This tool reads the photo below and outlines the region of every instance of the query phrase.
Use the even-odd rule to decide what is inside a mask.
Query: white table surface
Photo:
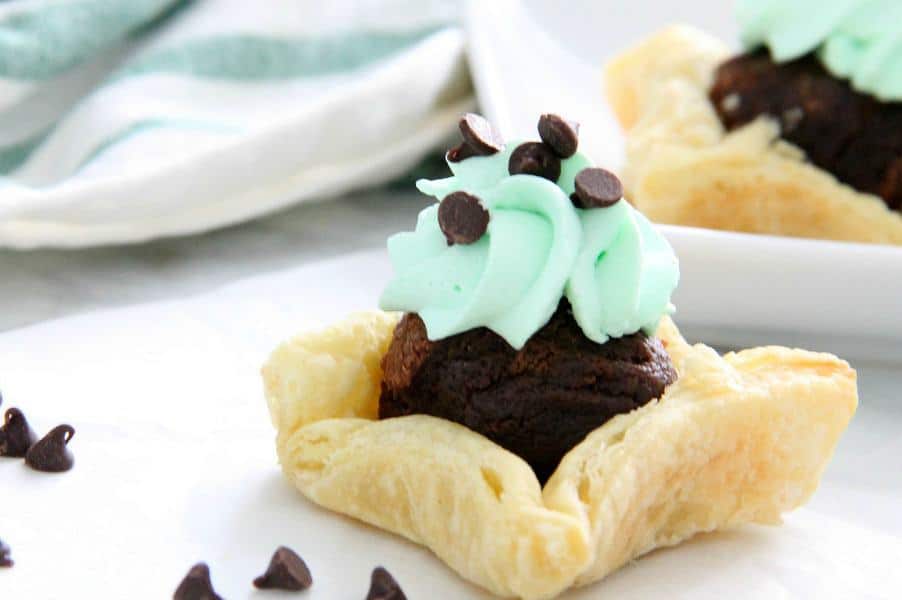
[[[8,405],[22,406],[41,432],[63,420],[75,424],[76,469],[67,475],[35,475],[16,461],[0,460],[0,537],[12,544],[17,567],[0,573],[0,597],[22,598],[88,597],[95,581],[108,591],[141,579],[140,599],[165,597],[194,560],[209,560],[218,589],[228,598],[252,597],[248,584],[278,543],[292,545],[309,560],[317,583],[308,598],[362,597],[370,568],[382,562],[400,578],[412,599],[484,597],[423,551],[390,536],[315,509],[279,477],[257,369],[276,343],[301,329],[334,320],[351,309],[371,307],[389,270],[381,249],[387,234],[409,226],[422,201],[416,194],[387,191],[296,209],[258,222],[195,238],[176,239],[140,246],[68,252],[0,253],[0,381]],[[646,558],[601,584],[567,598],[593,598],[604,590],[620,598],[645,598],[666,590],[669,598],[721,597],[726,592],[737,598],[861,597],[892,598],[902,586],[898,570],[887,567],[902,556],[902,450],[899,364],[855,361],[860,377],[861,405],[810,505],[789,516],[786,527],[712,536]]]

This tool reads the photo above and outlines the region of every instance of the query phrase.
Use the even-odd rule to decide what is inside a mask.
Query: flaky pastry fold
[[[358,314],[321,332],[305,334],[278,347],[263,369],[266,395],[277,434],[277,452],[285,474],[312,502],[390,531],[427,547],[462,576],[500,596],[533,599],[551,598],[572,586],[595,582],[628,561],[661,546],[673,545],[697,533],[751,522],[777,524],[781,513],[806,502],[857,406],[856,375],[846,362],[829,355],[772,346],[720,356],[706,345],[689,346],[669,319],[664,320],[658,332],[680,375],[660,400],[606,422],[567,454],[543,490],[527,463],[475,432],[450,421],[419,415],[376,421],[382,373],[380,363],[389,345],[397,316],[380,312]]]
[[[717,66],[730,55],[723,43],[693,28],[672,25],[614,59],[606,66],[605,85],[609,102],[626,133],[626,165],[622,173],[629,200],[652,220],[658,222],[747,232],[874,243],[902,244],[902,214],[889,210],[878,196],[860,192],[838,181],[833,175],[806,161],[802,149],[780,139],[779,125],[775,119],[761,118],[727,134],[707,95]]]

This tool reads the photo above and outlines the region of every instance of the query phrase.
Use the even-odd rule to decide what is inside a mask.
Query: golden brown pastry
[[[657,331],[679,371],[679,379],[660,400],[606,422],[570,452],[543,489],[526,462],[459,424],[423,415],[376,421],[382,361],[398,316],[375,311],[358,315],[321,332],[301,335],[277,349],[263,370],[267,400],[277,433],[277,450],[284,473],[306,497],[318,504],[398,534],[427,547],[461,575],[502,597],[551,598],[572,586],[588,584],[657,547],[676,544],[697,533],[749,523],[777,524],[781,514],[808,500],[857,406],[856,377],[848,364],[830,355],[769,346],[720,356],[704,345],[688,346],[668,318]]]

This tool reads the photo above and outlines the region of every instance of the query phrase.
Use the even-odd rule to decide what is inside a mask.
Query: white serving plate
[[[0,537],[12,546],[15,568],[0,570],[0,598],[14,600],[102,598],[167,599],[191,564],[204,559],[210,564],[216,588],[223,597],[322,600],[364,598],[371,568],[382,563],[398,578],[411,600],[460,600],[489,597],[461,579],[428,552],[387,533],[319,509],[303,499],[280,475],[258,370],[271,350],[282,340],[307,327],[323,325],[358,309],[373,307],[390,270],[384,251],[362,253],[242,282],[200,296],[78,316],[0,335],[0,375],[6,406],[20,406],[40,433],[63,421],[74,425],[75,470],[61,475],[37,474],[15,459],[0,459]],[[746,527],[732,532],[708,535],[637,560],[601,583],[562,596],[563,600],[672,598],[677,599],[898,599],[902,590],[902,512],[902,479],[897,464],[902,451],[902,415],[896,402],[899,370],[860,363],[862,403],[810,505],[791,514],[781,528]],[[314,588],[300,595],[253,592],[249,581],[263,570],[273,550],[281,543],[293,547],[306,559],[315,577]]]
[[[854,347],[854,354],[876,356],[892,353],[891,361],[902,355],[902,248],[731,233],[667,225],[662,228],[675,247],[681,261],[683,279],[676,297],[680,319],[712,342],[727,344],[757,340],[763,331],[766,338],[788,343],[816,336],[827,349]],[[619,166],[623,161],[622,135],[604,99],[601,69],[605,59],[668,23],[684,22],[700,26],[730,41],[737,33],[731,13],[733,3],[712,0],[603,2],[578,0],[564,4],[537,0],[498,0],[486,3],[473,0],[468,5],[466,24],[469,38],[469,60],[482,109],[506,136],[535,136],[537,114],[553,110],[581,121],[581,144],[600,165]]]

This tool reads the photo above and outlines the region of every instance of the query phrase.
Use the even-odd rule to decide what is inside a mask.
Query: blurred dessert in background
[[[745,0],[738,3],[737,12],[745,52],[731,57],[725,45],[703,33],[687,27],[670,27],[621,55],[608,65],[606,74],[608,97],[627,135],[628,164],[623,176],[633,202],[654,221],[759,233],[902,245],[902,4],[891,0],[815,2],[811,1]]]

